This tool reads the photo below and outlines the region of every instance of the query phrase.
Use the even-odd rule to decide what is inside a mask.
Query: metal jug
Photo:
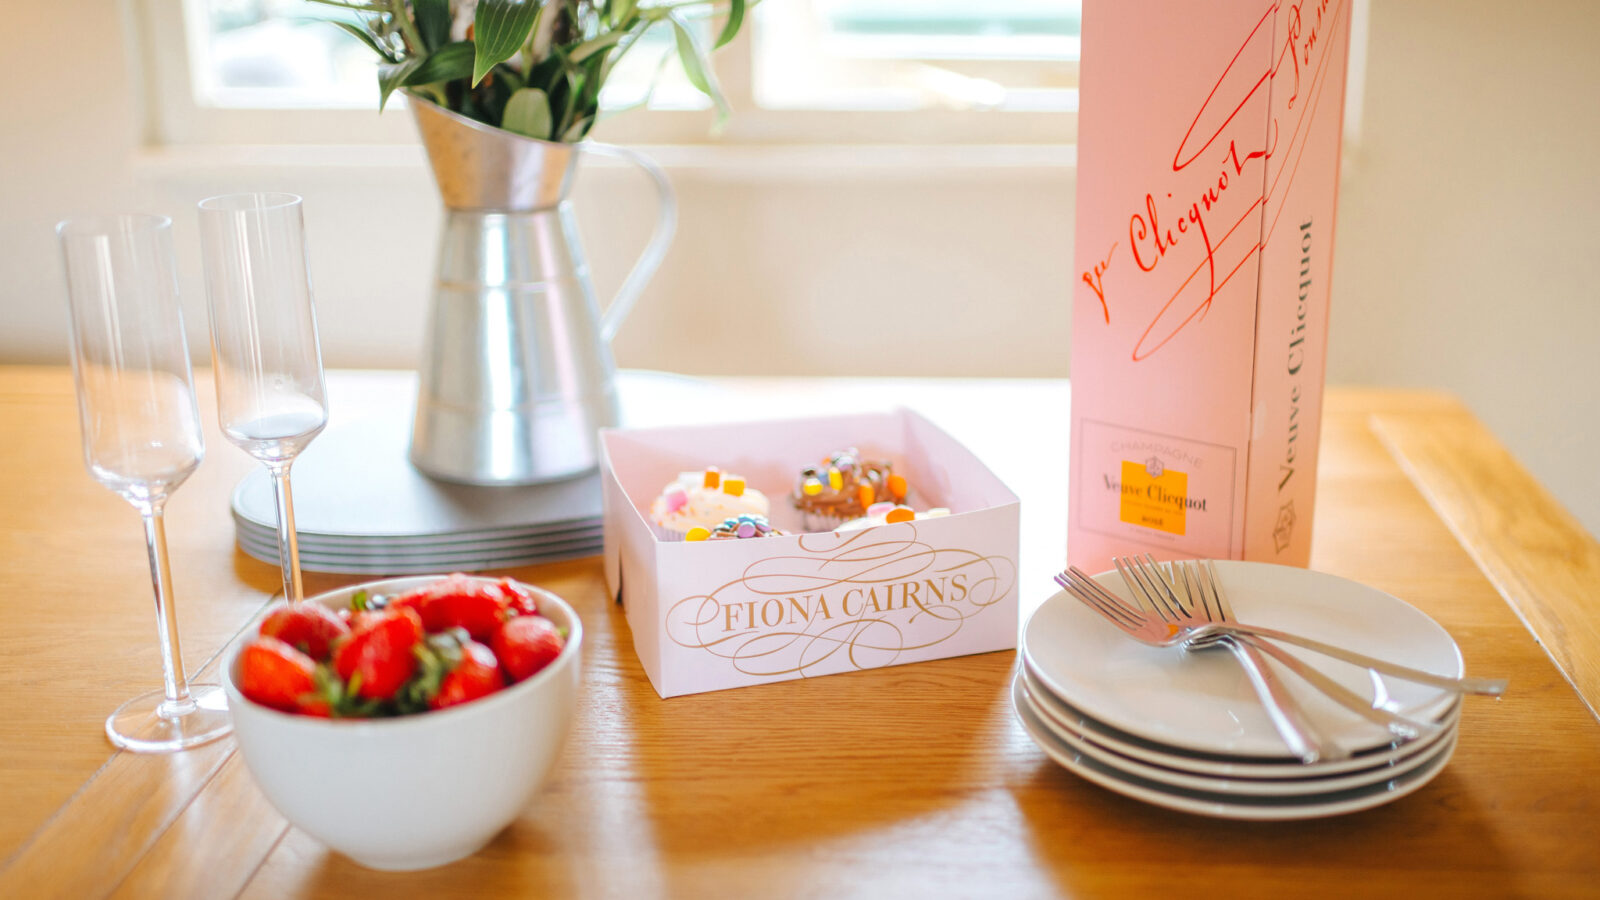
[[[479,123],[413,95],[409,99],[447,212],[439,247],[432,317],[420,378],[410,451],[411,463],[430,477],[453,482],[486,485],[534,484],[582,475],[598,466],[598,430],[619,421],[610,341],[664,256],[676,226],[676,200],[663,172],[644,156],[624,148],[590,142],[578,145],[531,139]],[[648,245],[603,315],[598,308],[569,196],[580,152],[617,157],[638,165],[650,176],[659,195],[659,218]]]

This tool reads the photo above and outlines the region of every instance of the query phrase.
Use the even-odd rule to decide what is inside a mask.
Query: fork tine
[[[1073,574],[1074,570],[1057,574],[1053,580],[1082,601],[1135,626],[1143,618],[1142,614],[1128,609],[1111,595],[1101,596],[1104,592],[1097,592],[1090,588],[1097,588],[1094,582]]]
[[[1177,613],[1184,618],[1192,618],[1192,602],[1185,603],[1186,598],[1179,598],[1176,591],[1176,582],[1175,571],[1172,578],[1168,573],[1163,573],[1161,566],[1148,551],[1144,556],[1144,561],[1142,566],[1148,577],[1152,577],[1162,589]],[[1168,563],[1169,570],[1175,569],[1175,563]]]
[[[1218,616],[1218,621],[1226,622],[1233,619],[1231,605],[1222,590],[1215,568],[1213,560],[1206,559],[1207,578],[1210,593],[1216,603]]]
[[[1103,600],[1112,604],[1141,620],[1147,617],[1145,611],[1137,605],[1131,606],[1120,597],[1105,588],[1094,577],[1073,566],[1068,569],[1069,576],[1075,580],[1081,588],[1095,594]],[[1134,603],[1137,604],[1137,596]]]
[[[1191,600],[1197,594],[1203,618],[1208,621],[1214,621],[1218,620],[1206,581],[1203,577],[1198,562],[1191,560],[1183,562],[1183,568],[1186,584],[1192,586]]]
[[[1107,604],[1093,594],[1081,588],[1074,580],[1058,575],[1056,579],[1068,592],[1122,630],[1130,631],[1138,628],[1143,619],[1128,612],[1117,605]]]
[[[1144,598],[1165,621],[1175,622],[1188,616],[1176,605],[1175,593],[1170,602],[1156,586],[1156,580],[1164,581],[1158,572],[1153,574],[1144,568],[1144,563],[1136,557],[1114,559],[1115,564],[1130,588]]]
[[[1154,612],[1164,621],[1173,622],[1173,618],[1161,597],[1146,581],[1136,567],[1136,562],[1130,558],[1114,557],[1113,562],[1125,585],[1136,601],[1141,603],[1141,609],[1147,607]]]

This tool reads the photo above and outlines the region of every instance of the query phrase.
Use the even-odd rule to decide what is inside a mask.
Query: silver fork
[[[1170,647],[1227,633],[1267,638],[1297,645],[1326,656],[1397,678],[1456,692],[1496,696],[1503,694],[1507,685],[1506,679],[1469,677],[1455,678],[1409,667],[1321,642],[1307,637],[1237,622],[1193,621],[1181,629],[1167,623],[1157,623],[1145,636],[1133,635],[1141,639],[1159,640]],[[1055,580],[1070,591],[1067,578],[1074,578],[1093,588],[1099,588],[1093,578],[1075,567],[1070,567],[1067,571],[1055,576]],[[1130,634],[1144,626],[1136,622],[1128,629]],[[1142,611],[1123,609],[1136,617],[1143,617]],[[1107,597],[1114,603],[1121,604],[1121,600],[1108,593]],[[1094,607],[1104,615],[1106,610]]]
[[[1222,634],[1200,647],[1221,645],[1231,651],[1245,672],[1275,728],[1292,753],[1308,764],[1324,759],[1335,760],[1349,758],[1350,752],[1321,731],[1304,713],[1292,696],[1277,678],[1253,641],[1229,634]],[[1196,622],[1196,618],[1186,600],[1193,597],[1180,598],[1171,583],[1163,576],[1154,560],[1147,555],[1147,562],[1135,558],[1115,558],[1113,562],[1135,600],[1142,598],[1163,620],[1182,629]]]
[[[1241,635],[1239,639],[1248,642],[1344,707],[1406,741],[1441,731],[1441,725],[1411,719],[1374,705],[1372,701],[1352,691],[1314,667],[1307,665],[1269,641],[1250,635]],[[1201,618],[1214,623],[1231,625],[1234,617],[1211,560],[1206,560],[1206,568],[1202,570],[1197,562],[1185,561],[1168,564],[1182,580],[1186,592],[1191,597],[1191,609],[1199,612]],[[1187,646],[1200,649],[1221,638],[1209,635],[1190,638]],[[1197,595],[1199,603],[1192,602]]]

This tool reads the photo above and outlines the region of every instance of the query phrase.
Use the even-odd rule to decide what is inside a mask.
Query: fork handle
[[[1270,656],[1299,677],[1344,707],[1396,735],[1406,739],[1412,739],[1437,733],[1442,727],[1435,723],[1423,722],[1373,706],[1364,698],[1313,667],[1303,663],[1292,655],[1266,640],[1244,635],[1242,639]]]
[[[1217,623],[1214,627],[1221,630],[1267,638],[1297,645],[1324,655],[1395,677],[1456,692],[1495,696],[1502,695],[1507,687],[1507,679],[1471,678],[1452,678],[1408,667],[1321,642],[1313,639],[1272,629],[1229,622],[1225,624]]]
[[[1292,697],[1271,671],[1266,660],[1251,643],[1228,636],[1221,641],[1233,652],[1252,684],[1274,726],[1291,752],[1308,765],[1324,759],[1331,760],[1345,759],[1350,756],[1349,751],[1326,737],[1305,717]]]

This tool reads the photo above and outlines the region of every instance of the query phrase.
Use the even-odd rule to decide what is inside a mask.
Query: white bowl
[[[441,865],[475,853],[524,811],[554,764],[570,726],[579,685],[582,624],[571,607],[555,595],[531,586],[540,612],[568,632],[561,654],[538,674],[489,696],[444,710],[377,720],[331,720],[279,712],[244,698],[235,683],[235,666],[242,645],[256,636],[253,629],[232,648],[225,667],[225,683],[236,737],[246,764],[266,796],[290,823],[366,867],[385,870],[416,870]],[[306,600],[341,609],[356,590],[393,595],[444,576],[387,579],[343,588]]]

